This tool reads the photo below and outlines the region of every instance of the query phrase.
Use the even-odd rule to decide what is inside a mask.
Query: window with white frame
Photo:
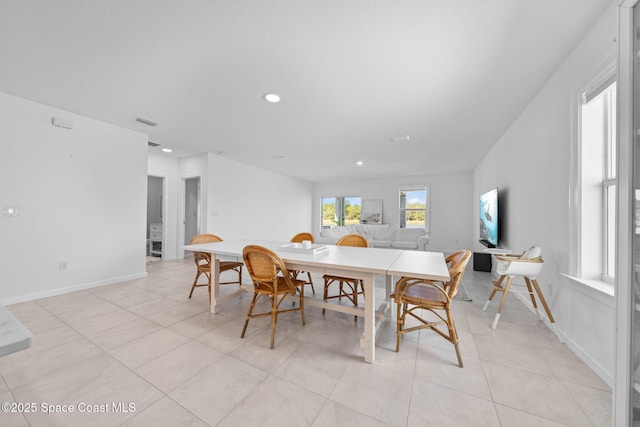
[[[400,228],[423,228],[428,231],[429,229],[428,206],[428,187],[423,186],[419,187],[404,187],[399,190],[399,208]]]
[[[340,226],[360,223],[361,211],[361,197],[322,197],[322,228],[332,228],[336,226]]]
[[[580,203],[579,258],[578,273],[581,278],[598,280],[613,283],[615,267],[616,177],[616,88],[615,75],[611,73],[608,77],[600,79],[582,94],[582,102],[580,108],[580,126],[579,157],[580,183],[579,187]]]

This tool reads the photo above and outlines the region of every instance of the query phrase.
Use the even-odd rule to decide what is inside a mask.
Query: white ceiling
[[[150,140],[174,149],[174,156],[221,151],[223,156],[315,182],[472,170],[532,98],[612,0],[271,0],[91,0],[0,0],[0,91],[149,134]],[[283,97],[279,104],[268,104],[261,97],[271,91]],[[140,116],[159,123],[154,129],[134,121]],[[393,137],[410,134],[410,142],[392,142]]]

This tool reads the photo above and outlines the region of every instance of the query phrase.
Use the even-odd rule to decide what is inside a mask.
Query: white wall
[[[427,249],[437,251],[451,252],[463,248],[472,248],[471,238],[473,233],[469,219],[473,209],[473,177],[471,172],[460,172],[444,174],[428,174],[417,176],[396,177],[384,179],[366,180],[353,180],[338,182],[318,183],[315,187],[313,203],[313,232],[317,237],[321,226],[321,201],[322,197],[345,196],[359,196],[363,199],[381,199],[383,203],[383,223],[399,227],[399,210],[398,193],[400,188],[408,186],[428,185],[430,189],[430,225],[431,239]]]
[[[23,99],[0,93],[0,206],[14,206],[22,209],[19,217],[0,217],[0,304],[7,304],[34,299],[98,285],[146,276],[145,252],[147,136]],[[51,121],[53,115],[74,122],[71,130],[52,126]],[[68,270],[59,270],[59,262],[68,262]]]
[[[166,155],[149,154],[149,174],[165,176],[168,187],[166,224],[167,236],[165,254],[165,259],[184,258],[184,252],[180,249],[184,231],[182,224],[184,217],[183,207],[184,199],[184,188],[183,179],[201,176],[201,204],[202,208],[201,227],[203,233],[214,233],[225,239],[249,238],[287,241],[298,232],[311,230],[313,183],[280,174],[215,155],[207,153],[180,159],[176,159]]]
[[[569,207],[573,197],[570,191],[571,161],[571,142],[579,128],[576,120],[577,96],[593,70],[614,53],[617,28],[616,7],[612,5],[565,61],[474,171],[474,184],[473,199],[477,201],[480,194],[495,186],[501,188],[502,232],[501,246],[517,252],[534,245],[542,246],[545,265],[539,281],[556,320],[555,331],[581,357],[610,384],[614,367],[614,323],[613,298],[572,283],[560,274],[570,272],[570,216]],[[473,227],[475,250],[480,249],[478,227]],[[478,205],[474,204],[473,222],[477,223]]]
[[[313,190],[314,186],[311,182],[294,178],[211,154],[209,154],[209,164],[207,215],[207,231],[219,235],[224,239],[244,238],[269,239],[288,241],[295,233],[311,230]]]

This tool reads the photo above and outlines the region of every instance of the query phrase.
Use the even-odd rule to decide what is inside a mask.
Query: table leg
[[[375,361],[375,336],[376,332],[375,321],[375,300],[374,277],[372,273],[364,278],[365,303],[364,318],[364,333],[361,339],[361,348],[363,349],[365,362],[372,363]]]
[[[391,319],[391,318],[395,319],[395,314],[394,310],[395,305],[391,301],[389,296],[392,294],[393,290],[392,286],[394,278],[390,275],[385,275],[385,301],[386,305],[385,310],[385,319]]]
[[[219,288],[220,266],[220,260],[216,258],[216,254],[212,254],[211,257],[210,268],[211,266],[211,291],[210,312],[214,314],[219,313],[219,308],[217,305],[217,301],[219,298]]]

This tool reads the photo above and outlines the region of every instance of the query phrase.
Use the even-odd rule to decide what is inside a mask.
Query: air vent
[[[156,147],[160,146],[160,144],[155,142],[149,141],[148,142],[148,146],[152,147]]]
[[[140,117],[139,117],[135,120],[138,122],[149,126],[154,127],[158,125],[159,124],[148,119]]]

